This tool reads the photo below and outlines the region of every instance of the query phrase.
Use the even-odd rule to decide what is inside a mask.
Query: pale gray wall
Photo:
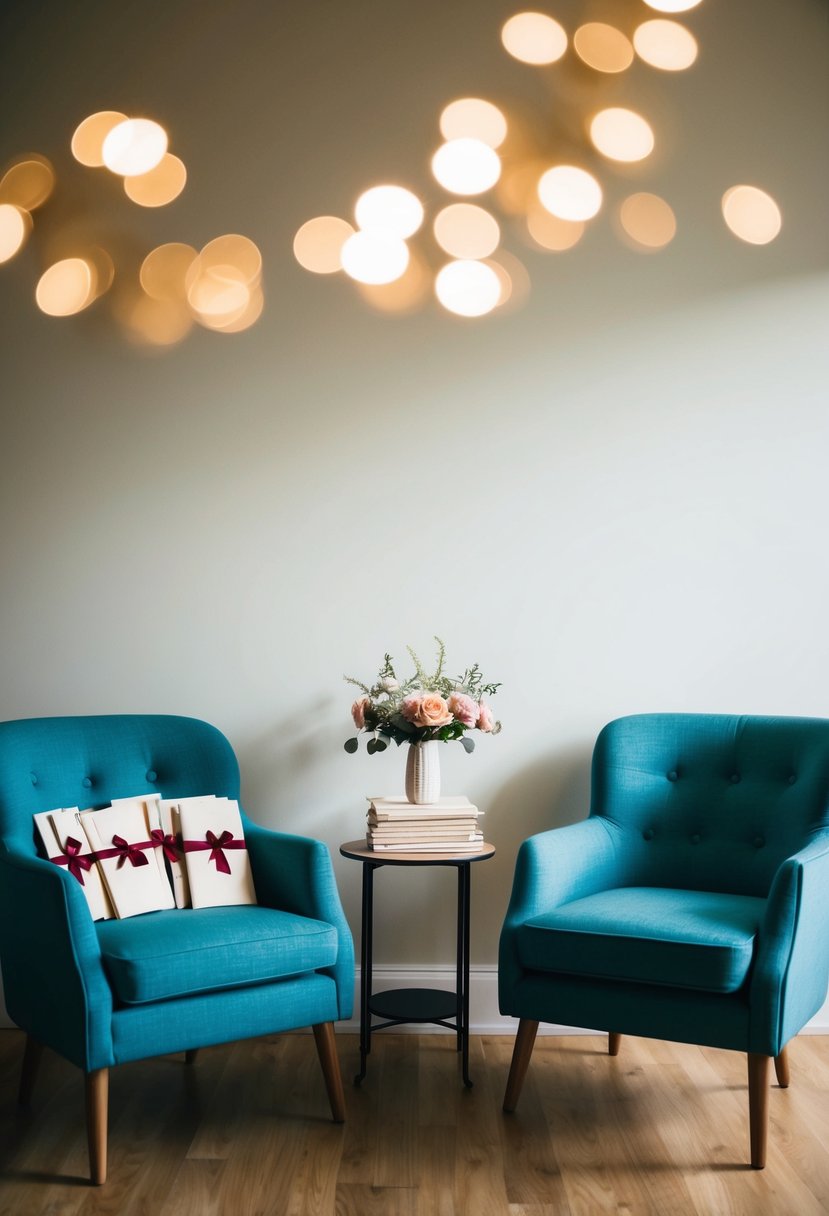
[[[308,276],[291,258],[293,232],[316,213],[347,214],[359,190],[382,179],[403,180],[436,201],[427,170],[442,103],[478,92],[541,126],[556,115],[542,76],[506,58],[496,32],[513,7],[494,0],[404,3],[37,3],[4,8],[0,79],[1,157],[32,149],[55,159],[61,188],[42,230],[93,208],[107,231],[128,233],[138,252],[166,239],[202,242],[223,231],[248,232],[264,250],[267,309],[257,328],[233,339],[200,332],[176,350],[152,357],[128,347],[99,309],[70,321],[45,318],[32,305],[38,248],[0,270],[2,365],[2,717],[118,711],[170,711],[205,717],[227,732],[242,759],[246,806],[259,821],[324,838],[332,849],[351,925],[358,927],[358,867],[335,856],[338,844],[361,833],[364,794],[400,788],[404,755],[346,756],[350,694],[341,673],[371,676],[385,649],[400,656],[407,641],[428,653],[434,631],[446,638],[454,665],[478,660],[504,687],[497,700],[505,731],[468,757],[457,747],[444,752],[445,789],[466,792],[482,806],[499,855],[475,872],[473,961],[493,963],[518,841],[535,830],[585,814],[591,741],[608,718],[656,708],[827,715],[827,230],[827,7],[816,0],[707,0],[688,19],[702,42],[699,67],[676,80],[638,67],[627,82],[598,84],[595,98],[629,98],[652,115],[662,146],[651,167],[604,175],[617,202],[627,182],[666,194],[681,225],[676,243],[660,257],[639,257],[618,243],[606,218],[567,256],[532,254],[509,229],[506,243],[529,267],[533,289],[523,309],[469,324],[430,306],[414,317],[388,318],[368,309],[348,284]],[[191,173],[186,193],[168,209],[142,214],[119,198],[115,181],[72,167],[67,140],[87,112],[112,107],[162,118]],[[401,873],[384,876],[377,958],[403,964],[446,962],[453,956],[449,875]],[[774,246],[750,249],[726,233],[717,204],[723,189],[743,179],[766,186],[782,204],[785,229]],[[556,6],[570,29],[584,6]],[[618,3],[603,11],[647,13]]]

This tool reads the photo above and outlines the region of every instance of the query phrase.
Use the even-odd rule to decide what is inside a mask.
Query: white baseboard
[[[498,1008],[497,966],[470,967],[470,1029],[473,1034],[515,1034],[518,1020],[501,1015]],[[434,988],[451,991],[455,990],[455,968],[451,966],[424,968],[404,968],[376,964],[373,968],[373,987],[376,991],[401,988]],[[801,1033],[806,1034],[829,1034],[829,999]],[[539,1028],[539,1034],[550,1035],[590,1034],[599,1032],[569,1026],[542,1024]],[[338,1025],[344,1031],[359,1031],[359,968],[356,969],[354,1015],[352,1019]],[[440,1027],[426,1024],[408,1024],[398,1028],[400,1033],[448,1033]]]

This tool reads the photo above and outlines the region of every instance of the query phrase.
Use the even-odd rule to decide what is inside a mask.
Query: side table
[[[341,844],[340,854],[362,863],[360,1030],[360,1070],[353,1082],[359,1085],[365,1077],[372,1032],[386,1027],[412,1023],[437,1024],[455,1032],[457,1036],[457,1050],[462,1054],[462,1075],[465,1086],[472,1087],[468,1071],[469,1027],[469,1000],[471,863],[490,859],[495,854],[495,847],[487,843],[473,853],[378,852],[369,848],[363,839]],[[372,983],[373,917],[373,872],[385,866],[448,866],[457,868],[458,891],[456,970],[456,990],[452,992],[430,988],[397,989],[374,993]],[[374,1016],[384,1020],[373,1024]]]

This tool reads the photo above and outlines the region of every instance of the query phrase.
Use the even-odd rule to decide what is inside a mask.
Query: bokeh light
[[[537,12],[522,12],[510,18],[502,28],[501,37],[504,47],[514,58],[532,65],[548,65],[560,59],[567,49],[567,34],[561,25],[550,16]]]
[[[590,124],[590,137],[597,150],[605,156],[611,159],[624,162],[637,162],[647,157],[654,148],[654,135],[649,123],[640,115],[633,111],[619,107],[611,107],[596,114]]]
[[[238,234],[225,234],[210,241],[202,249],[198,258],[198,264],[193,266],[188,273],[191,279],[201,272],[219,267],[231,267],[234,271],[233,278],[252,287],[260,282],[262,267],[262,257],[258,246],[248,237]]]
[[[700,0],[645,0],[645,3],[652,9],[662,12],[671,13],[684,12],[694,8],[702,1]]]
[[[147,173],[159,164],[167,151],[168,137],[163,128],[152,120],[140,118],[124,120],[113,127],[103,140],[102,155],[104,165],[113,172],[121,176],[138,176]]]
[[[214,265],[209,267],[202,267],[189,283],[187,293],[187,301],[197,320],[204,324],[230,324],[240,318],[248,307],[251,297],[251,289],[234,265]]]
[[[432,287],[432,277],[421,259],[411,254],[408,266],[403,275],[392,283],[379,285],[357,283],[360,294],[366,302],[378,311],[391,314],[403,315],[415,311],[429,298]]]
[[[437,242],[443,250],[454,258],[476,260],[485,258],[494,252],[500,242],[500,227],[494,216],[484,209],[474,204],[466,203],[456,203],[443,208],[436,217],[434,223],[434,234]]]
[[[656,68],[666,71],[679,71],[687,69],[695,62],[698,54],[698,45],[695,38],[685,27],[674,21],[658,19],[643,22],[633,34],[633,42],[636,52],[643,61]]]
[[[622,72],[630,66],[634,57],[633,48],[629,39],[618,29],[605,23],[589,22],[578,28],[573,39],[574,49],[583,62],[595,70],[610,74]]]
[[[503,174],[496,187],[495,194],[499,205],[507,214],[524,217],[527,211],[537,200],[537,188],[539,179],[547,167],[548,162],[539,158],[528,158],[504,167]]]
[[[744,184],[735,186],[726,191],[722,199],[722,213],[727,226],[738,238],[750,244],[764,245],[776,238],[782,228],[782,218],[779,206],[769,194],[756,187]]]
[[[352,225],[345,220],[334,216],[319,216],[308,221],[301,226],[294,237],[293,248],[294,255],[299,263],[308,271],[318,274],[331,274],[342,270],[341,254],[344,243],[354,232]]]
[[[603,195],[598,180],[585,170],[571,165],[560,165],[549,169],[538,182],[538,196],[543,206],[553,215],[565,220],[576,221],[588,220],[597,214],[601,207]]]
[[[256,287],[249,291],[248,301],[242,312],[229,319],[221,314],[216,313],[200,315],[198,319],[202,326],[212,331],[227,334],[233,334],[241,332],[251,327],[261,316],[264,306],[264,296],[261,288]]]
[[[38,307],[45,313],[52,316],[68,316],[80,312],[94,300],[96,293],[96,278],[93,266],[84,258],[72,257],[56,262],[43,273],[37,284],[35,296]]]
[[[167,152],[155,168],[140,176],[129,176],[124,178],[124,188],[127,195],[136,204],[151,208],[167,205],[180,195],[185,186],[187,178],[186,167],[179,157]]]
[[[80,123],[73,134],[71,142],[71,151],[77,161],[88,167],[103,167],[103,144],[106,137],[114,127],[127,120],[127,115],[120,112],[107,110],[92,114]]]
[[[8,203],[30,212],[42,205],[50,196],[55,186],[55,175],[53,167],[47,158],[37,154],[29,154],[17,161],[9,168],[0,181],[0,203]]]
[[[459,138],[447,142],[438,149],[432,160],[432,171],[438,182],[449,192],[462,195],[475,195],[489,190],[499,180],[501,169],[500,158],[493,148],[479,139]]]
[[[8,203],[1,203],[0,208],[0,264],[7,262],[23,247],[31,231],[32,225],[31,217],[27,211]]]
[[[347,274],[358,282],[377,285],[390,283],[402,276],[409,262],[409,251],[404,241],[387,233],[370,231],[358,231],[348,238],[342,247],[341,256],[343,268]]]
[[[497,306],[499,311],[512,311],[522,306],[530,293],[531,285],[529,273],[523,263],[517,257],[506,250],[500,249],[496,256],[485,260],[484,264],[493,270],[499,280],[500,292]]]
[[[131,301],[128,307],[121,310],[121,319],[130,337],[141,344],[163,347],[171,346],[183,340],[193,328],[193,318],[181,300],[159,299],[145,295],[141,295]]]
[[[545,208],[536,204],[527,213],[527,228],[534,241],[544,249],[555,252],[563,252],[575,246],[585,233],[585,222],[562,219],[552,214]]]
[[[500,109],[492,103],[479,98],[460,98],[448,104],[441,113],[440,122],[440,130],[445,140],[450,141],[461,138],[470,138],[477,139],[493,148],[498,148],[506,137],[508,128],[506,118]]]
[[[145,293],[152,298],[158,300],[169,300],[183,302],[187,298],[186,277],[189,270],[198,255],[196,249],[186,243],[170,242],[154,248],[145,258],[139,272],[140,283]]]
[[[673,240],[677,228],[675,215],[669,204],[662,198],[651,193],[642,192],[628,196],[621,204],[619,218],[622,228],[636,248],[648,251],[654,251],[663,248]]]
[[[355,217],[359,228],[366,231],[381,232],[402,239],[408,238],[418,230],[423,222],[424,212],[422,203],[409,189],[395,185],[380,185],[365,191],[358,199],[355,206]]]
[[[492,267],[476,260],[455,260],[443,266],[436,276],[435,289],[438,300],[450,312],[467,317],[478,317],[490,312],[498,306],[502,293],[502,287],[499,277]]]

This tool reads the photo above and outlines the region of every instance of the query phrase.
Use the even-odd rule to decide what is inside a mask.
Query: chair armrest
[[[510,993],[523,974],[515,944],[515,934],[518,928],[529,919],[562,904],[624,883],[625,875],[612,824],[600,817],[591,817],[578,823],[538,834],[524,841],[518,853],[511,897],[500,940],[499,955],[499,1000],[502,1014],[510,1014]]]
[[[335,927],[338,937],[338,952],[336,965],[328,972],[335,978],[338,996],[339,1018],[351,1017],[354,991],[354,956],[352,936],[343,911],[329,852],[324,843],[309,838],[268,830],[246,819],[245,832],[258,901],[267,906],[329,923]]]
[[[87,1071],[109,1066],[113,1062],[111,1030],[112,994],[103,966],[98,940],[86,900],[75,877],[47,860],[18,853],[0,852],[0,946],[6,1002],[11,1018],[36,1039]]]
[[[774,876],[759,937],[758,953],[754,965],[750,991],[750,1051],[776,1056],[791,1037],[800,1031],[826,1000],[829,975],[829,837],[824,836],[783,862]]]

